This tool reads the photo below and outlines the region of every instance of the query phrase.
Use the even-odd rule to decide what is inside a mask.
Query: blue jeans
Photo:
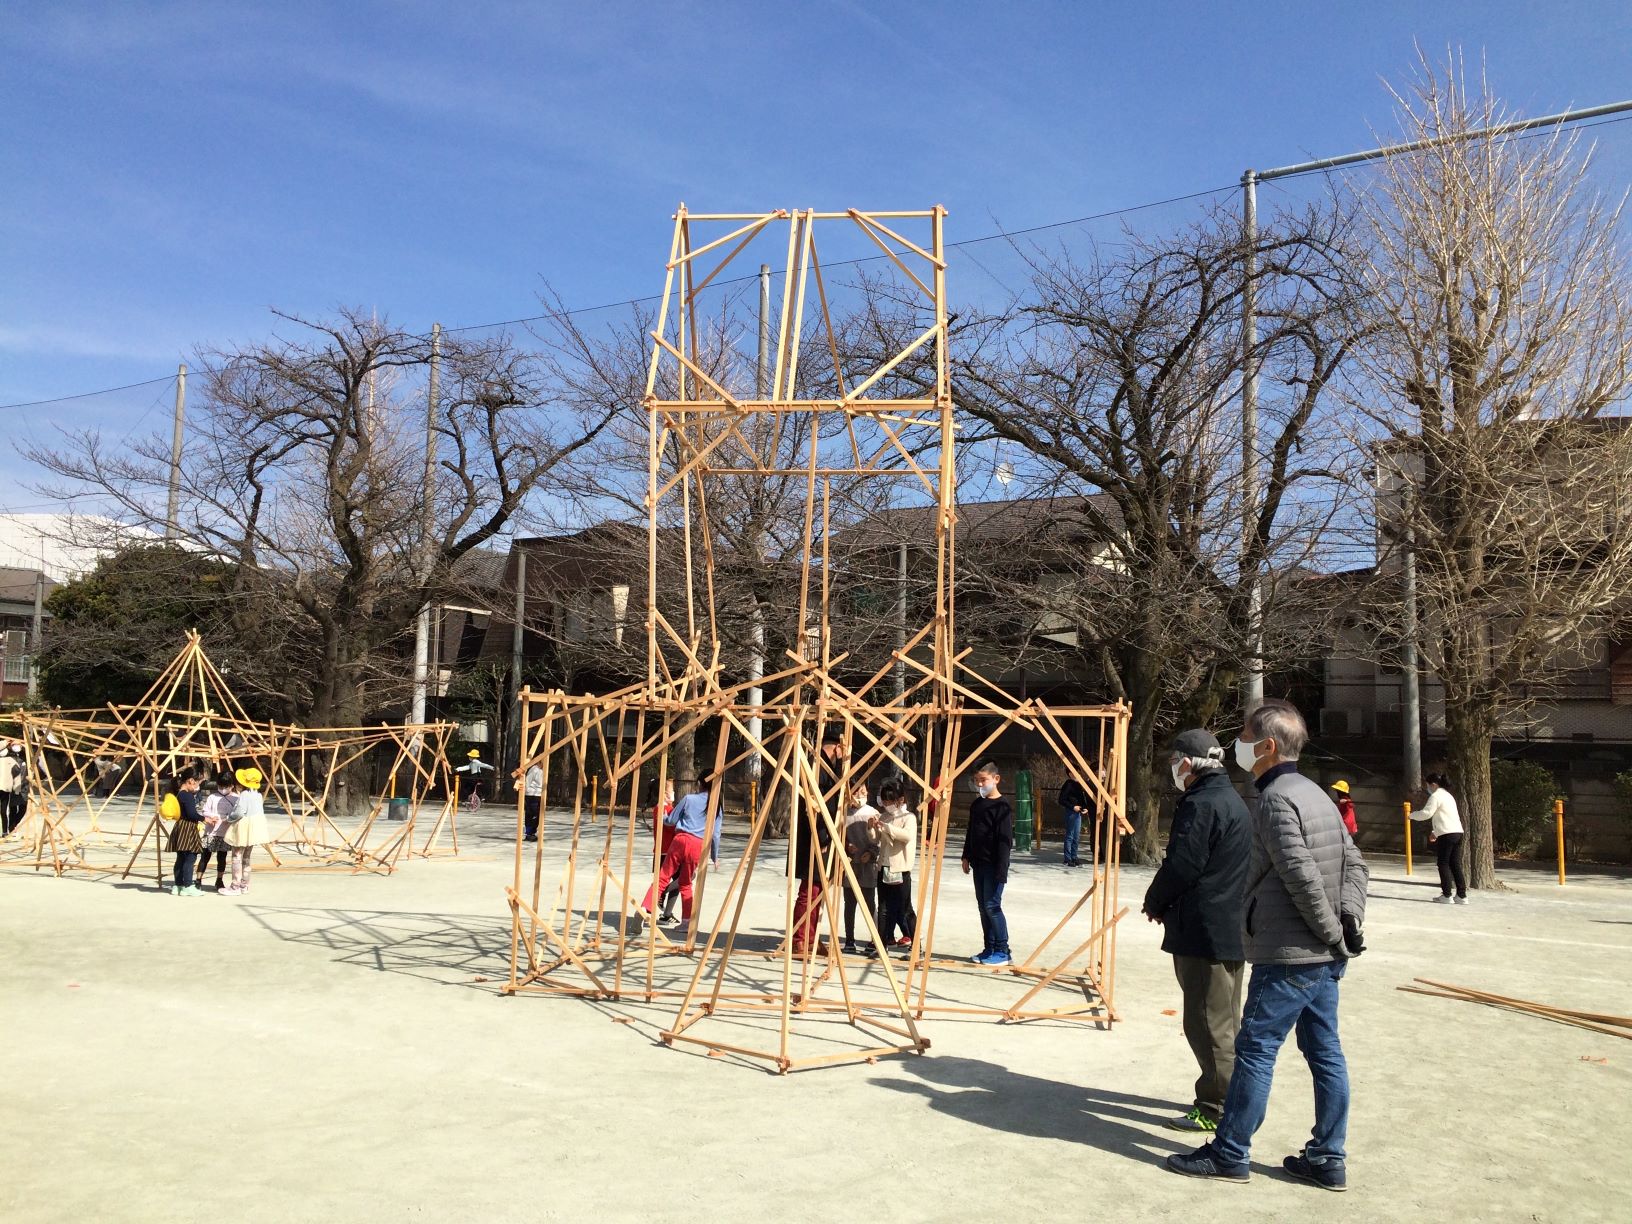
[[[1347,1069],[1338,1034],[1339,981],[1344,975],[1347,961],[1337,960],[1315,964],[1295,965],[1257,964],[1252,967],[1244,1008],[1235,1043],[1235,1064],[1220,1123],[1212,1144],[1214,1160],[1227,1167],[1244,1166],[1248,1163],[1251,1141],[1264,1120],[1277,1055],[1289,1032],[1295,1029],[1298,1046],[1310,1068],[1314,1080],[1315,1124],[1305,1154],[1312,1164],[1344,1163],[1349,1097]]]
[[[1007,923],[1002,908],[1002,899],[1006,881],[998,879],[998,868],[993,865],[976,863],[971,867],[984,940],[983,952],[1008,954],[1010,950]]]
[[[1068,863],[1077,861],[1079,854],[1079,846],[1082,821],[1082,814],[1077,809],[1061,809],[1064,832],[1063,859]]]

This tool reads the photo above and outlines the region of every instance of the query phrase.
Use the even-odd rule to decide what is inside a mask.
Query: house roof
[[[39,571],[18,567],[0,566],[0,603],[26,603],[32,609],[35,594],[36,577]],[[47,576],[43,596],[48,597],[60,584]]]
[[[622,584],[636,585],[646,568],[646,531],[644,526],[614,520],[600,523],[576,532],[558,536],[519,538],[514,543],[506,571],[507,582],[514,583],[514,552],[524,552],[528,563],[527,584],[529,588],[602,588]]]
[[[961,543],[983,544],[1025,538],[1080,542],[1084,538],[1102,535],[1090,513],[1090,508],[1115,529],[1122,522],[1115,502],[1108,494],[1062,495],[957,503],[956,536]],[[937,509],[934,505],[896,507],[878,512],[862,523],[838,533],[837,538],[851,546],[861,547],[933,541]]]

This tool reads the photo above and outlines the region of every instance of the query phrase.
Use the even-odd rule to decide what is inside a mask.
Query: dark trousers
[[[1201,1071],[1194,1088],[1194,1105],[1215,1122],[1220,1119],[1233,1072],[1243,984],[1243,962],[1218,962],[1201,957],[1174,955],[1174,969],[1183,997],[1183,1032]]]
[[[1447,833],[1435,837],[1434,846],[1442,895],[1451,896],[1454,888],[1455,896],[1466,897],[1467,890],[1462,861],[1461,849],[1464,837],[1464,833]]]
[[[523,804],[525,839],[530,840],[536,840],[540,816],[541,796],[524,796]]]
[[[27,812],[27,792],[11,792],[0,794],[0,814],[4,819],[4,831],[8,834],[21,824]]]
[[[995,865],[978,863],[971,866],[985,946],[984,953],[1009,954],[1009,932],[1002,904],[1006,880],[999,879],[999,870]]]
[[[224,881],[226,871],[227,851],[223,849],[215,852],[217,882]],[[207,874],[211,851],[206,851],[201,854],[197,867],[197,873],[200,878]]]
[[[845,891],[843,910],[844,924],[844,937],[846,944],[854,941],[854,923],[857,906],[857,897],[855,892],[847,887]],[[877,894],[874,886],[862,886],[861,895],[867,906],[869,912],[877,914]]]
[[[914,938],[916,927],[916,917],[912,904],[910,872],[903,872],[899,883],[879,885],[878,923],[882,942],[887,946],[895,940],[897,931],[909,941]]]
[[[200,853],[196,851],[178,851],[175,856],[174,877],[176,887],[183,888],[193,886],[195,882],[195,866]]]

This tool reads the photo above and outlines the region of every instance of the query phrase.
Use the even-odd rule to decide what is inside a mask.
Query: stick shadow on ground
[[[335,962],[414,977],[443,984],[492,991],[497,983],[508,980],[511,930],[508,918],[435,913],[253,906],[243,905],[236,908],[281,940],[320,947],[336,952]]]
[[[899,1078],[872,1081],[885,1089],[924,1097],[935,1110],[974,1124],[1018,1135],[1080,1143],[1142,1163],[1160,1164],[1168,1154],[1190,1151],[1200,1143],[1157,1130],[1167,1118],[1183,1113],[1183,1107],[1171,1102],[1025,1075],[979,1059],[931,1055],[894,1064],[924,1082]]]

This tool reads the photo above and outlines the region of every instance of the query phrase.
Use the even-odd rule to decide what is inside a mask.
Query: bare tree
[[[1632,467],[1632,433],[1623,417],[1603,419],[1628,394],[1632,336],[1626,260],[1618,235],[1620,213],[1590,190],[1588,159],[1572,137],[1558,132],[1527,140],[1474,138],[1470,134],[1505,118],[1485,84],[1454,60],[1440,71],[1424,61],[1409,88],[1395,94],[1403,142],[1433,141],[1428,147],[1383,161],[1362,206],[1373,255],[1359,264],[1372,317],[1357,404],[1377,431],[1384,488],[1377,513],[1382,564],[1393,566],[1404,546],[1414,549],[1422,610],[1419,649],[1444,686],[1448,765],[1466,819],[1471,883],[1476,888],[1496,887],[1490,804],[1490,753],[1493,738],[1524,702],[1546,696],[1549,680],[1632,594],[1632,544],[1625,490]]]
[[[1269,383],[1263,414],[1262,496],[1246,548],[1241,545],[1240,447],[1235,400],[1242,368],[1240,320],[1245,251],[1234,219],[1216,215],[1180,234],[1093,246],[1081,260],[1061,252],[1034,252],[1030,285],[1009,310],[961,320],[953,348],[956,403],[981,423],[969,444],[993,437],[1018,444],[1015,473],[1034,490],[1082,495],[1069,509],[1076,565],[1050,564],[1048,582],[1012,581],[1013,565],[988,567],[989,603],[1003,618],[1029,606],[1032,647],[1057,651],[1064,623],[1079,627],[1078,645],[1103,677],[1106,694],[1132,704],[1129,793],[1138,805],[1134,854],[1148,862],[1158,854],[1156,745],[1180,720],[1216,723],[1249,655],[1250,579],[1260,571],[1290,574],[1312,561],[1323,528],[1338,511],[1327,458],[1332,438],[1316,416],[1352,337],[1347,286],[1340,272],[1341,218],[1330,210],[1275,219],[1257,245],[1265,326],[1257,353]],[[1271,664],[1302,652],[1283,602],[1298,586],[1269,581],[1265,620],[1284,629],[1267,641]],[[991,633],[960,610],[962,634]],[[889,335],[890,313],[881,307],[872,324]],[[963,607],[971,586],[984,578],[964,571]]]
[[[435,425],[439,457],[433,489],[424,489],[424,399],[418,381],[430,358],[429,341],[352,310],[324,322],[282,316],[299,329],[298,338],[203,354],[204,393],[190,410],[182,496],[176,522],[168,524],[169,442],[156,435],[123,447],[86,430],[31,449],[29,456],[59,478],[52,491],[67,501],[88,490],[116,503],[124,533],[172,533],[182,546],[228,563],[220,597],[230,614],[225,632],[258,648],[239,682],[259,688],[289,716],[342,726],[400,701],[409,675],[402,640],[420,606],[450,586],[458,559],[495,537],[543,482],[563,475],[606,426],[611,414],[603,403],[585,401],[505,337],[471,340],[450,336],[442,349],[442,388]]]

